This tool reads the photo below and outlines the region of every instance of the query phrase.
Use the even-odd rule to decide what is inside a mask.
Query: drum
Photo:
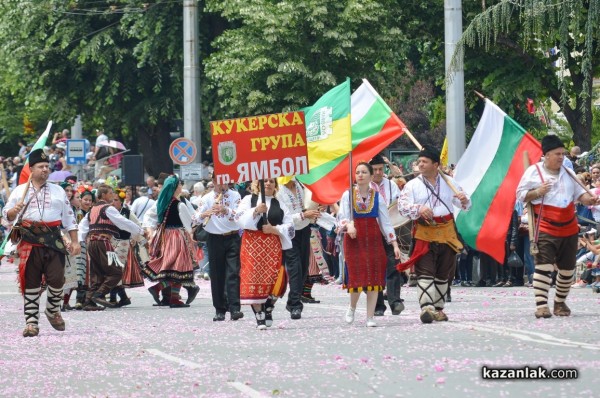
[[[397,201],[394,201],[388,208],[391,223],[394,229],[395,229],[399,228],[408,223],[411,221],[410,218],[403,216],[399,213],[399,210],[397,205]]]

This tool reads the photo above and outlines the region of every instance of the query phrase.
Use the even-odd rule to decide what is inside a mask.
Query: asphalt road
[[[246,317],[238,321],[213,322],[209,282],[199,281],[201,292],[191,308],[175,309],[153,307],[151,298],[144,288],[128,290],[134,304],[126,308],[94,312],[71,311],[63,314],[68,329],[64,332],[53,331],[42,313],[40,321],[40,335],[36,338],[23,338],[22,298],[17,294],[15,267],[3,262],[0,269],[0,397],[256,397],[275,396],[296,397],[401,396],[424,397],[504,397],[509,396],[562,397],[596,396],[600,364],[599,323],[600,297],[589,289],[573,290],[568,302],[574,312],[570,318],[534,319],[533,290],[525,288],[453,288],[453,302],[447,305],[448,323],[420,324],[415,288],[402,288],[407,308],[400,316],[387,315],[378,319],[378,328],[365,328],[365,298],[361,298],[354,325],[347,326],[343,318],[349,297],[338,285],[315,286],[314,294],[322,303],[306,305],[301,320],[291,320],[282,301],[276,305],[273,328],[258,332],[249,308],[244,309]],[[576,380],[483,380],[483,365],[493,368],[574,368],[579,372]]]

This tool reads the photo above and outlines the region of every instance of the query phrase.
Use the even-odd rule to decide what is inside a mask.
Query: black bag
[[[523,262],[519,256],[515,251],[512,251],[508,258],[507,265],[512,268],[520,268],[524,266]]]
[[[199,224],[193,228],[193,235],[194,239],[198,242],[206,242],[208,238],[209,234],[204,228],[204,224]]]

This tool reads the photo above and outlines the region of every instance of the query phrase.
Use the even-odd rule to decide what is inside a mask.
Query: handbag
[[[507,263],[508,266],[512,268],[519,268],[523,267],[523,262],[519,256],[515,251],[512,251],[508,258]]]
[[[206,242],[208,238],[209,234],[205,229],[205,227],[203,223],[201,223],[193,228],[193,235],[194,239],[198,242]]]

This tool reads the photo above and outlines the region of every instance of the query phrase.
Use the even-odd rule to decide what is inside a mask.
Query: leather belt
[[[449,221],[453,219],[453,215],[452,214],[448,214],[446,215],[437,217],[433,217],[433,220],[437,223],[444,223]]]

